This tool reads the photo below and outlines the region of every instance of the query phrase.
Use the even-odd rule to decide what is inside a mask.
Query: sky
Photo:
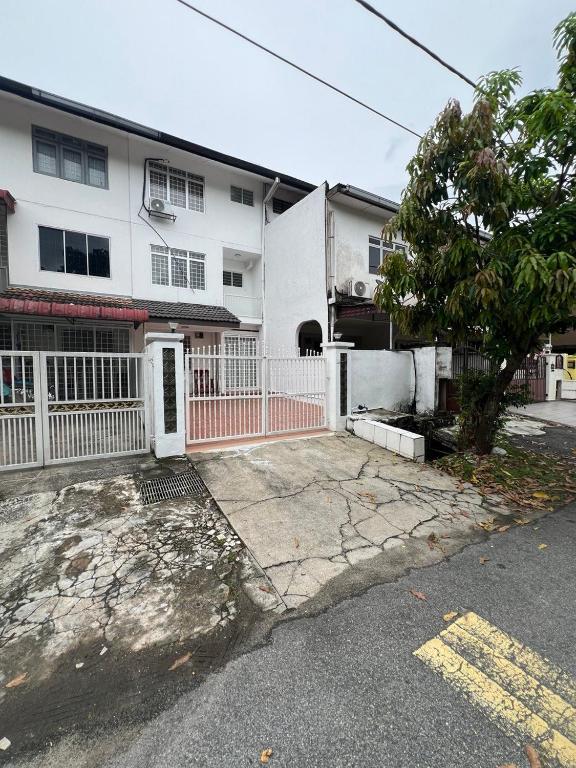
[[[405,166],[417,148],[417,139],[315,82],[171,0],[0,0],[0,74],[316,184],[343,182],[398,201],[406,178]],[[426,130],[450,98],[458,98],[465,110],[471,106],[473,90],[352,0],[191,0],[195,5],[420,133]],[[519,66],[524,79],[523,92],[554,84],[557,64],[552,45],[552,28],[574,8],[572,0],[436,0],[372,0],[372,4],[473,80],[492,70]]]

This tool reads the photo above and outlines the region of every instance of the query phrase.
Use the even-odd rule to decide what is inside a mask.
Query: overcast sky
[[[171,0],[0,0],[0,74],[312,182],[349,183],[397,200],[405,178],[405,166],[416,148],[417,139],[311,80]],[[450,97],[459,98],[466,109],[471,103],[471,88],[406,41],[352,0],[192,0],[196,5],[419,132],[425,130]],[[471,78],[495,69],[520,66],[526,90],[553,84],[556,70],[551,34],[555,24],[573,9],[572,0],[440,0],[434,3],[429,0],[372,0],[373,4]]]

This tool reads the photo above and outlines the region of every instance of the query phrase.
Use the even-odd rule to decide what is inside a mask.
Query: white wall
[[[353,410],[363,404],[368,408],[382,408],[392,410],[405,410],[412,402],[414,391],[414,370],[412,354],[408,351],[368,350],[352,350],[349,355],[351,398],[351,406]]]
[[[222,305],[223,301],[222,269],[224,248],[261,254],[261,240],[263,179],[155,142],[147,140],[2,93],[0,97],[0,155],[1,182],[17,199],[16,213],[8,217],[10,284],[95,293],[126,295],[149,299]],[[173,166],[205,177],[205,213],[175,207],[176,223],[148,218],[146,211],[141,213],[172,247],[206,254],[206,291],[152,285],[150,244],[163,245],[161,238],[138,215],[142,200],[143,165],[145,156],[167,158]],[[107,146],[109,189],[101,189],[33,172],[31,128],[32,124]],[[111,278],[104,278],[39,271],[38,227],[42,225],[85,232],[110,237]],[[254,207],[231,202],[230,185],[245,187],[254,191]],[[256,274],[251,289],[259,295],[261,282]]]
[[[325,184],[321,186],[265,227],[265,305],[264,320],[266,327],[266,342],[271,348],[286,347],[292,348],[296,346],[299,327],[304,322],[315,319],[322,328],[323,341],[327,341],[328,325],[325,267]]]
[[[339,290],[342,290],[349,279],[359,280],[365,282],[369,289],[368,296],[371,297],[376,286],[376,275],[369,274],[369,236],[380,237],[382,229],[391,215],[383,211],[378,216],[360,209],[348,207],[339,202],[329,201],[329,206],[334,212],[334,227],[335,283]]]
[[[416,401],[416,411],[419,413],[433,412],[435,410],[436,398],[436,347],[424,347],[413,350],[415,359],[417,380]]]

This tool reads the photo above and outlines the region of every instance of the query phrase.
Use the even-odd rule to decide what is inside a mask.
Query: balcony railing
[[[243,318],[249,318],[257,320],[262,320],[262,303],[261,298],[237,294],[224,293],[224,304],[227,309],[237,316]]]

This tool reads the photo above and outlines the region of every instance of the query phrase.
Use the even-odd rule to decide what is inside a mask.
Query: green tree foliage
[[[525,355],[540,347],[542,335],[565,329],[576,308],[576,12],[560,23],[553,34],[559,61],[558,86],[515,97],[522,80],[517,70],[493,71],[478,83],[472,110],[464,115],[458,101],[450,101],[422,140],[408,167],[409,179],[398,213],[385,229],[387,236],[400,231],[412,250],[410,256],[390,252],[381,268],[382,280],[375,299],[407,333],[447,337],[455,344],[477,339],[483,352],[493,363],[492,381],[472,398],[474,429],[465,429],[477,451],[485,454],[493,445],[504,395]]]

